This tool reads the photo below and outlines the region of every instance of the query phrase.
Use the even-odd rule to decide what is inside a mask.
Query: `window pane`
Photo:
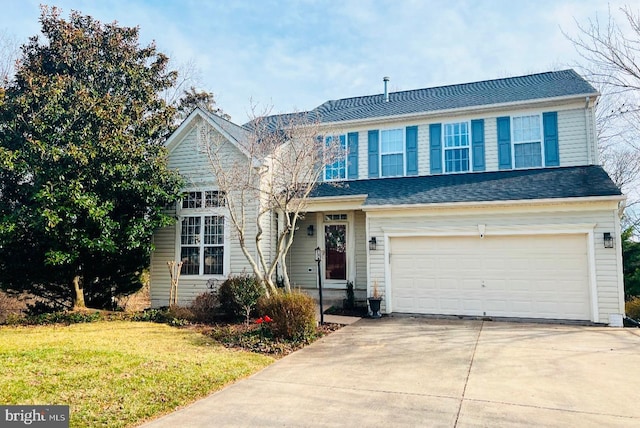
[[[224,245],[224,216],[205,216],[204,233],[204,245]]]
[[[336,160],[334,163],[325,165],[325,174],[324,179],[328,181],[333,180],[342,180],[346,179],[346,137],[342,135],[338,137],[334,137],[340,139],[340,148],[341,150],[340,159]],[[325,141],[327,146],[328,146],[333,142],[334,138],[333,136],[328,136]]]
[[[515,167],[518,168],[539,167],[542,166],[541,149],[541,143],[527,143],[525,144],[515,144],[514,147],[515,163]]]
[[[186,245],[196,245],[200,243],[200,217],[185,217],[182,222],[181,239],[181,244]]]
[[[384,155],[381,157],[382,171],[382,177],[398,176],[402,176],[404,172],[403,158],[403,154],[394,154],[392,155]]]
[[[326,279],[331,279],[346,280],[346,225],[325,225],[325,249],[326,253],[325,262],[325,267]]]
[[[214,207],[224,207],[226,204],[225,193],[220,191],[205,191],[205,207],[209,208]]]
[[[531,116],[513,117],[513,131],[514,143],[529,142],[541,142],[541,134],[540,115],[529,115]]]
[[[469,139],[468,122],[460,122],[462,123],[445,124],[444,129],[444,144],[445,148],[450,147],[467,147],[469,144]]]
[[[199,247],[181,247],[181,260],[183,264],[181,268],[181,274],[186,275],[199,275]]]
[[[222,275],[223,273],[224,248],[222,246],[218,247],[204,247],[204,274],[215,275]]]
[[[182,204],[182,208],[198,208],[202,207],[202,192],[187,192],[183,195]]]
[[[469,170],[469,149],[466,148],[462,149],[451,149],[445,150],[445,172],[461,172]]]
[[[395,129],[393,130],[385,130],[381,131],[381,154],[392,153],[403,153],[403,129]]]

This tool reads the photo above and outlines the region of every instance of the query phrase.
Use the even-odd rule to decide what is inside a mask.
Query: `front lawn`
[[[179,329],[162,324],[120,321],[102,321],[87,324],[57,325],[30,327],[0,327],[0,404],[58,404],[71,406],[71,427],[121,427],[132,426],[174,410],[223,387],[227,384],[256,372],[274,361],[272,357],[225,348],[206,336],[188,329]]]

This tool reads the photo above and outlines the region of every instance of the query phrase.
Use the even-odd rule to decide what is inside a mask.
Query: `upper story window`
[[[226,237],[226,223],[223,209],[226,205],[225,192],[217,191],[193,191],[184,193],[182,201],[182,219],[179,230],[179,257],[183,264],[181,270],[181,275],[225,275],[225,261],[228,256],[228,241]]]
[[[382,130],[380,133],[380,153],[381,175],[383,177],[404,176],[404,129],[391,129],[389,130]]]
[[[541,115],[529,115],[527,116],[520,116],[512,117],[512,129],[513,159],[515,168],[523,168],[540,167],[543,165],[542,152],[542,136]]]
[[[469,171],[470,159],[470,135],[468,122],[453,123],[444,124],[443,140],[444,138],[443,151],[445,172],[449,173],[454,172],[464,172]]]
[[[347,154],[346,145],[346,139],[344,134],[339,136],[327,136],[325,139],[325,143],[328,147],[334,143],[334,138],[339,138],[340,142],[339,150],[336,161],[325,166],[325,170],[324,177],[325,181],[346,180],[346,158]]]

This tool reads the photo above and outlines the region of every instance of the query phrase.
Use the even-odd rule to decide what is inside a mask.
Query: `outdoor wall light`
[[[376,237],[371,237],[371,238],[369,241],[369,250],[376,250],[377,246],[377,242]]]
[[[613,248],[614,246],[614,241],[613,236],[608,232],[604,232],[603,235],[604,248]]]
[[[314,225],[309,225],[307,229],[307,235],[309,236],[313,236],[314,234]]]

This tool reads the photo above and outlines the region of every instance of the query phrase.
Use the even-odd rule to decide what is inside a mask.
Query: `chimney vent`
[[[386,76],[383,78],[384,86],[384,100],[385,102],[389,102],[388,83],[390,79],[390,78]]]

